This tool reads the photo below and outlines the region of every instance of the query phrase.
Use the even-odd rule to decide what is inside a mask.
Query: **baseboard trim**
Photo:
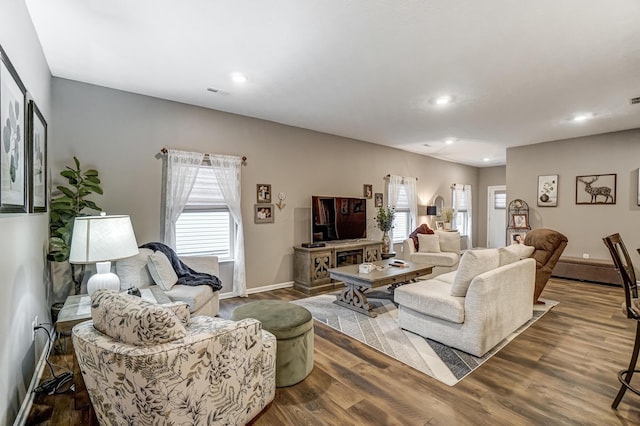
[[[280,289],[293,287],[293,281],[288,281],[290,282],[285,282],[254,288],[247,289],[247,294],[253,294]],[[236,297],[232,292],[228,292],[226,293],[222,293],[218,296],[220,300],[229,298]]]
[[[28,418],[33,402],[35,394],[34,391],[38,385],[46,364],[46,361],[52,346],[50,343],[42,352],[37,364],[28,389],[26,393],[20,409],[12,426],[24,426]],[[56,336],[55,332],[52,337],[55,342]]]

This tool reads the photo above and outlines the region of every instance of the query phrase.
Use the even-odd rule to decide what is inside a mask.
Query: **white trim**
[[[288,282],[278,283],[270,285],[254,288],[248,288],[246,292],[249,294],[259,293],[269,291],[280,289],[293,287],[294,281],[290,281]],[[230,291],[226,293],[222,293],[218,296],[220,300],[235,297]]]
[[[35,395],[34,390],[38,385],[46,364],[46,360],[49,354],[47,350],[43,350],[37,364],[28,389],[19,411],[13,424],[13,426],[21,426],[25,425],[33,404],[33,400]],[[58,337],[55,332],[52,337],[54,340]],[[52,344],[51,343],[48,347],[50,352]]]

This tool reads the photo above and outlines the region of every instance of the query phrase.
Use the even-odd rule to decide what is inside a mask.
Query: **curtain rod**
[[[391,176],[392,175],[388,174],[382,178],[387,179],[391,177]],[[418,180],[417,176],[416,178],[415,176],[416,181]],[[405,178],[403,177],[402,177],[403,179]]]
[[[167,148],[163,148],[160,150],[163,155],[166,155],[168,153],[168,149]],[[245,162],[247,161],[247,157],[246,156],[242,156],[242,161]],[[203,155],[208,156],[211,154],[206,153]]]

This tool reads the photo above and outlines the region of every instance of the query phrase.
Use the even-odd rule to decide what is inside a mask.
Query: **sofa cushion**
[[[534,247],[528,246],[521,244],[514,244],[504,247],[498,249],[500,258],[499,262],[499,266],[501,266],[518,261],[531,256],[534,251]]]
[[[157,251],[149,255],[147,267],[154,281],[159,287],[165,291],[171,290],[171,288],[178,282],[178,277],[170,261],[166,255],[160,251]]]
[[[459,255],[461,244],[461,240],[459,232],[437,231],[436,233],[439,237],[440,250],[443,252],[453,252]]]
[[[434,231],[426,224],[422,224],[416,228],[409,236],[413,241],[415,249],[419,251],[419,244],[418,235],[421,234],[434,234]]]
[[[465,252],[460,261],[453,285],[451,287],[451,296],[465,297],[472,279],[483,273],[498,267],[500,258],[499,253],[497,249],[484,249],[482,250],[470,250]]]
[[[147,267],[147,264],[149,255],[153,254],[153,250],[141,248],[138,254],[133,256],[116,261],[116,271],[121,283],[121,290],[126,290],[130,287],[134,286],[140,288],[144,288],[148,287],[154,283],[153,279]]]
[[[418,234],[419,247],[418,252],[421,253],[441,253],[440,247],[440,243],[438,234]]]
[[[214,292],[211,286],[205,285],[196,286],[180,285],[174,285],[170,290],[164,292],[172,301],[178,301],[187,303],[189,306],[190,312],[196,312],[210,300],[213,296]]]
[[[171,310],[185,326],[189,325],[190,319],[190,312],[189,305],[184,302],[172,302],[166,303],[160,305]]]
[[[458,264],[460,256],[456,253],[441,252],[439,253],[415,253],[410,256],[410,261],[423,264],[427,264],[435,266],[441,266],[452,267]]]
[[[171,309],[144,300],[139,297],[110,290],[101,289],[94,292],[91,299],[91,310],[93,322],[95,329],[108,336],[119,341],[135,345],[154,345],[169,342],[186,336],[186,329],[176,314]]]
[[[464,322],[465,317],[464,306],[465,301],[464,297],[456,297],[451,295],[451,284],[441,280],[438,278],[406,285],[397,288],[394,292],[394,302],[398,304],[427,315],[460,324]]]

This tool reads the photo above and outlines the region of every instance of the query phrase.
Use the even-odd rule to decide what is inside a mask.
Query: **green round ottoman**
[[[305,379],[310,373],[313,367],[313,356],[314,344],[313,321],[311,313],[306,309],[297,305],[283,301],[269,300],[250,302],[235,309],[232,314],[232,320],[236,321],[247,318],[253,318],[259,320],[262,324],[262,328],[274,334],[277,340],[276,371],[276,387],[284,387],[293,385]]]

